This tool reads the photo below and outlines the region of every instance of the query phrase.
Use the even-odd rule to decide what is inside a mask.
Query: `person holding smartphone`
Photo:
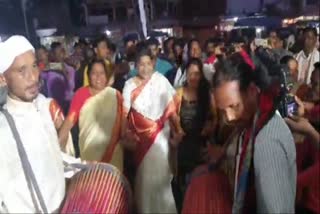
[[[306,141],[302,144],[296,145],[297,149],[297,163],[298,167],[297,188],[297,213],[320,213],[320,206],[319,202],[320,196],[320,161],[319,157],[320,143],[320,134],[307,119],[303,117],[305,112],[304,106],[301,100],[296,97],[295,99],[298,106],[298,110],[296,115],[284,119],[292,132],[299,133],[305,136]],[[304,162],[308,159],[313,159],[311,164],[304,166],[300,165],[300,163]],[[300,160],[298,159],[303,158]]]

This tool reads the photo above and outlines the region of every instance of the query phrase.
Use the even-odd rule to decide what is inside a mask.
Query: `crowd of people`
[[[263,44],[261,39],[239,37],[230,39],[218,37],[208,39],[204,44],[195,38],[188,40],[181,38],[168,37],[162,44],[155,38],[141,40],[133,33],[123,38],[124,51],[120,52],[108,37],[101,35],[91,42],[80,40],[74,46],[73,53],[68,57],[62,43],[53,42],[49,51],[43,46],[35,49],[24,36],[13,36],[0,44],[0,134],[3,147],[1,151],[0,212],[37,212],[41,206],[40,211],[56,212],[61,208],[68,187],[64,177],[63,169],[73,157],[81,160],[83,164],[109,163],[116,167],[129,182],[133,201],[130,212],[137,213],[257,213],[320,213],[320,162],[319,157],[320,139],[319,130],[320,114],[319,93],[320,69],[319,38],[315,28],[304,28],[301,36],[292,44],[276,30],[272,30]],[[28,180],[30,172],[26,172],[24,162],[28,162],[35,180],[31,189]],[[17,142],[22,142],[25,152],[22,156]],[[286,103],[289,97],[293,97],[292,103]],[[279,110],[282,102],[287,108]],[[34,200],[34,191],[39,199]]]

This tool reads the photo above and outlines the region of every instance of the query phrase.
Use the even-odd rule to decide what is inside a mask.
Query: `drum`
[[[183,207],[182,214],[195,213],[221,213],[226,214],[231,213],[232,209],[232,197],[228,180],[227,176],[222,172],[218,170],[214,170],[216,171],[202,173],[193,177],[188,187],[185,195]],[[204,167],[208,167],[206,166],[202,166],[198,168]]]
[[[132,195],[129,184],[126,179],[117,168],[109,164],[100,164],[85,165],[83,169],[72,177],[68,186],[65,202],[61,211],[61,213],[119,213],[123,214],[131,212]]]

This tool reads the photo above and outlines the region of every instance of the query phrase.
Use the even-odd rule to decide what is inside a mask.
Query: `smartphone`
[[[287,101],[287,115],[289,116],[296,115],[298,111],[298,105],[295,100],[293,96],[288,96]]]
[[[53,70],[63,70],[63,64],[61,63],[50,63],[49,66],[50,69]]]
[[[255,41],[255,45],[258,47],[264,47],[264,48],[268,47],[268,41],[269,40],[265,39],[256,38]]]

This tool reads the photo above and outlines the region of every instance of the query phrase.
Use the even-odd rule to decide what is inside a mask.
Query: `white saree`
[[[175,91],[167,80],[159,73],[155,72],[149,80],[141,86],[137,87],[133,79],[128,80],[125,85],[123,92],[124,104],[124,108],[128,111],[129,125],[136,133],[140,139],[136,153],[136,161],[137,167],[134,190],[135,194],[136,205],[139,213],[176,213],[176,209],[171,186],[171,181],[173,176],[169,164],[169,139],[170,129],[168,119],[165,115],[172,104]]]
[[[122,113],[122,98],[118,91],[108,86],[107,88],[95,95],[89,98],[81,109],[79,117],[79,126],[80,130],[79,137],[80,154],[82,160],[108,162],[115,166],[121,171],[123,170],[123,153],[121,145],[118,142],[120,136],[121,122],[120,118]]]

